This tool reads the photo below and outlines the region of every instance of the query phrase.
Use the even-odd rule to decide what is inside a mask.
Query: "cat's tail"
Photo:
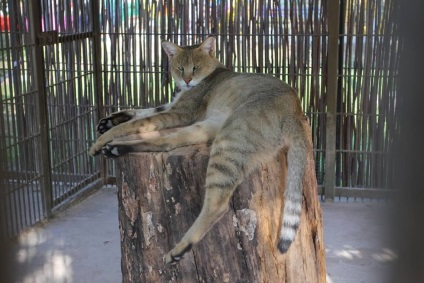
[[[294,239],[300,222],[300,218],[302,207],[302,202],[303,180],[307,159],[307,152],[309,144],[307,136],[303,127],[302,122],[296,119],[295,121],[287,121],[283,127],[283,136],[288,137],[286,141],[288,143],[287,160],[287,171],[286,186],[284,202],[284,207],[281,227],[278,244],[278,248],[281,253],[285,253],[289,248]]]

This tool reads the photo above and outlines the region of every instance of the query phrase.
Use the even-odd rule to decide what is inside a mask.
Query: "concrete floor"
[[[323,213],[324,231],[324,238],[326,251],[327,279],[327,283],[387,283],[392,265],[396,259],[396,254],[390,246],[387,238],[389,226],[387,219],[387,204],[374,202],[362,203],[321,203]]]
[[[103,188],[68,210],[60,214],[43,227],[32,229],[23,236],[20,242],[16,247],[16,282],[23,283],[60,283],[65,282],[86,283],[116,283],[121,282],[120,264],[120,243],[117,214],[117,197],[115,188]],[[383,219],[385,205],[380,203],[323,203],[324,231],[327,256],[327,283],[355,283],[362,282],[375,283],[386,282],[384,275],[388,273],[391,264],[397,257],[383,239],[385,232],[385,225]]]

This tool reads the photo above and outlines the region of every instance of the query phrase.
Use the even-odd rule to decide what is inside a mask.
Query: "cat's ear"
[[[215,37],[211,36],[209,37],[203,41],[199,48],[204,52],[213,56],[214,56],[215,52]]]
[[[182,49],[179,46],[173,43],[167,41],[163,41],[162,44],[162,46],[164,50],[167,54],[169,58],[171,58]]]

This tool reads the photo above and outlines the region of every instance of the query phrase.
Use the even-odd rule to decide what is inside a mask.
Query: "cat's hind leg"
[[[212,189],[206,191],[204,203],[201,212],[196,220],[181,240],[169,253],[164,256],[164,261],[167,263],[175,263],[181,259],[185,253],[189,251],[194,244],[198,243],[212,226],[215,223],[221,218],[228,209],[228,203],[231,196],[232,196],[233,190]]]

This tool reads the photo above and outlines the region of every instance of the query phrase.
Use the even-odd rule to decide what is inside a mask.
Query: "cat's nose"
[[[187,85],[191,82],[192,79],[190,78],[185,78],[183,79]]]

